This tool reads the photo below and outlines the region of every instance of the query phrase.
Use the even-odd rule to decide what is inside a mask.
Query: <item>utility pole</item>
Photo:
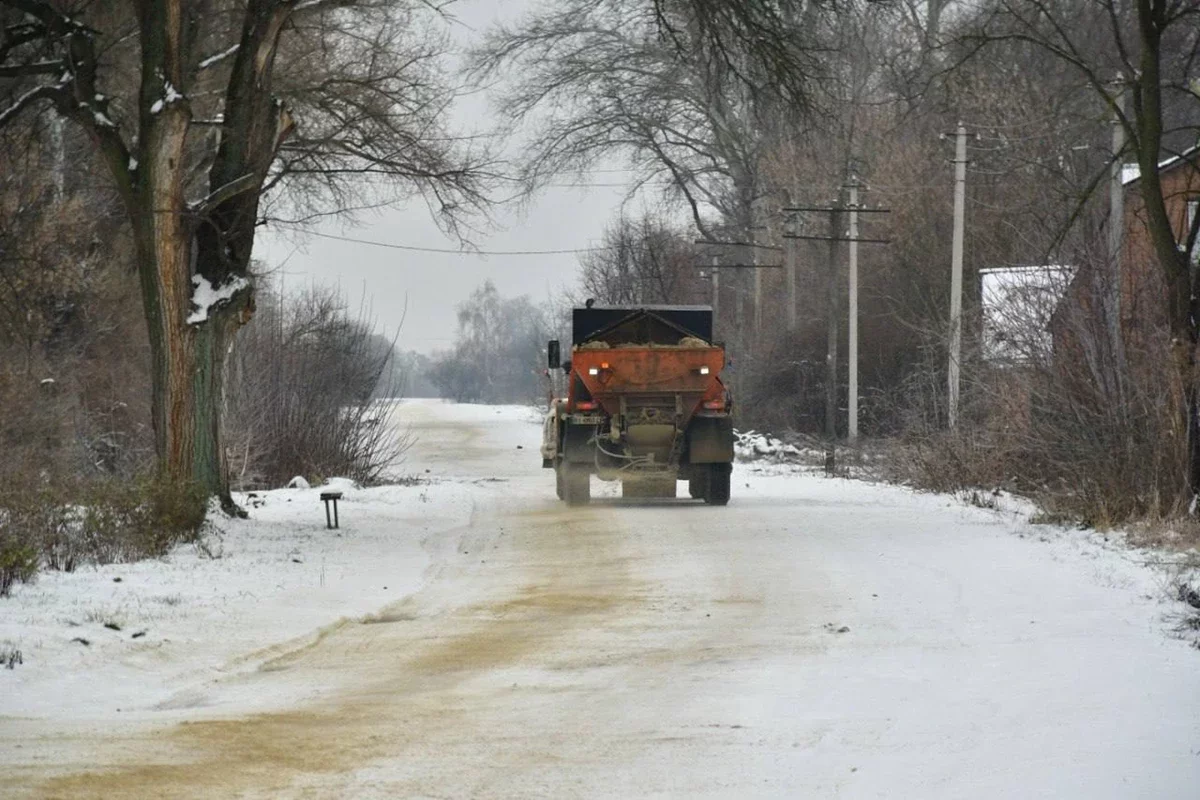
[[[795,239],[785,238],[784,242],[785,252],[787,299],[787,325],[789,331],[795,331],[797,323],[797,244]],[[794,216],[792,219],[790,233],[795,234]]]
[[[751,241],[723,241],[706,238],[693,240],[696,245],[731,247],[745,247],[751,250],[751,263],[736,265],[733,290],[734,292],[735,332],[741,334],[744,330],[744,298],[745,294],[741,272],[747,269],[753,270],[757,276],[760,269],[772,269],[781,268],[780,264],[763,265],[758,262],[757,250],[766,250],[779,251],[785,249],[779,246],[756,243],[751,235]],[[715,318],[719,307],[719,274],[716,266],[719,262],[718,257],[714,256],[713,286],[714,296],[713,308]],[[723,268],[731,268],[727,263]]]
[[[740,271],[735,273],[734,282],[734,303],[736,340],[740,343],[744,343],[745,321],[745,292],[743,275]]]
[[[719,322],[720,297],[719,260],[718,256],[713,256],[712,261],[711,281],[712,285],[712,306],[714,330],[715,331]]]
[[[851,228],[847,235],[842,235],[839,228],[840,214],[847,209],[838,200],[826,207],[788,207],[781,210],[786,213],[813,212],[827,212],[829,216],[829,235],[806,235],[795,231],[783,234],[784,240],[828,241],[828,308],[825,433],[828,440],[825,465],[826,472],[832,474],[835,468],[837,401],[837,359],[839,328],[839,308],[838,243],[844,241],[851,243],[851,326],[850,330],[852,393],[850,430],[857,436],[857,247],[858,243],[883,244],[891,243],[886,239],[858,237],[857,218],[858,213],[888,213],[890,209],[866,209],[858,207],[857,182],[851,190]],[[789,252],[793,259],[788,269],[794,272],[794,253]]]
[[[967,131],[960,121],[956,131],[955,167],[954,224],[953,234],[948,377],[948,421],[950,430],[957,426],[959,404],[962,319],[962,294],[965,209],[966,147]]]
[[[756,342],[761,332],[762,316],[762,279],[760,270],[752,269],[752,277],[753,301],[752,315],[750,321],[752,328],[751,342]],[[746,232],[748,241],[752,245],[757,245],[758,237],[756,224],[755,204],[752,200],[749,205],[748,214],[749,225]],[[749,250],[750,263],[753,265],[758,263],[758,253],[756,247],[752,246]]]
[[[836,439],[837,381],[837,362],[839,322],[838,262],[837,255],[839,236],[838,225],[840,209],[840,202],[835,202],[829,210],[828,273],[828,297],[827,354],[825,427],[826,437],[831,448]],[[830,451],[827,455],[827,470],[831,468],[832,455]]]
[[[1121,314],[1123,281],[1122,254],[1124,227],[1124,201],[1123,158],[1126,142],[1125,128],[1122,123],[1125,95],[1118,76],[1117,88],[1114,100],[1112,126],[1112,160],[1110,180],[1110,214],[1108,234],[1108,252],[1110,268],[1108,278],[1107,297],[1109,334],[1116,364],[1115,376],[1119,386],[1124,364],[1124,355]]]
[[[761,334],[763,314],[763,282],[761,270],[753,269],[753,275],[754,297],[754,312],[753,317],[754,333],[756,338]],[[756,250],[751,250],[752,263],[758,264],[758,254]]]
[[[849,188],[849,254],[848,273],[849,295],[848,324],[848,438],[851,443],[856,442],[858,435],[858,240],[858,186],[857,177],[852,175]]]

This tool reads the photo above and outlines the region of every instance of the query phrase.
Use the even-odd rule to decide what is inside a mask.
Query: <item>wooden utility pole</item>
[[[858,240],[858,186],[856,177],[852,175],[849,190],[849,244],[848,282],[849,294],[848,323],[848,440],[853,443],[858,438]]]
[[[959,404],[962,319],[962,295],[965,210],[966,146],[967,132],[960,122],[956,131],[954,217],[953,233],[948,374],[948,423],[951,430],[957,426]]]
[[[1121,122],[1119,109],[1122,103],[1123,95],[1118,95],[1113,112],[1112,127],[1112,159],[1110,179],[1110,215],[1108,235],[1109,258],[1113,266],[1114,275],[1119,277],[1121,250],[1123,239],[1124,211],[1123,153],[1125,146],[1125,130]],[[1118,292],[1116,297],[1118,301],[1120,297]]]

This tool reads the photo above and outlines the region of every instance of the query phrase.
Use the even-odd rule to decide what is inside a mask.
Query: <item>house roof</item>
[[[1038,265],[1034,266],[1016,266],[981,269],[981,302],[983,314],[983,356],[988,361],[1011,364],[1028,363],[1047,356],[1052,348],[1051,320],[1076,271],[1075,267],[1064,265]]]
[[[1184,163],[1192,163],[1192,156],[1200,153],[1200,143],[1180,153],[1158,163],[1158,170],[1161,173]],[[1141,178],[1140,166],[1135,163],[1122,164],[1122,184],[1128,186]]]

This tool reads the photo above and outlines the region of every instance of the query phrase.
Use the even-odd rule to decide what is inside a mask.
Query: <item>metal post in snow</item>
[[[957,423],[959,407],[962,318],[962,292],[965,209],[966,147],[967,131],[960,122],[956,131],[955,166],[954,224],[953,234],[948,379],[948,421],[950,429],[954,429]]]

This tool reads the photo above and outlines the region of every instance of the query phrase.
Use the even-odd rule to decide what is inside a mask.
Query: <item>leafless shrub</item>
[[[92,560],[98,563],[125,562],[164,555],[174,544],[195,539],[204,521],[202,495],[199,490],[164,481],[149,480],[96,483],[89,487],[87,501],[81,510],[81,533]]]
[[[11,671],[23,663],[23,658],[22,651],[11,642],[0,643],[0,664]]]
[[[294,297],[265,297],[253,322],[243,331],[229,365],[228,396],[230,405],[228,457],[235,486],[244,489],[278,486],[297,474],[314,479],[334,476],[349,477],[363,484],[377,483],[409,446],[409,437],[392,425],[390,400],[374,398],[392,361],[393,341],[375,334],[369,321],[350,316],[341,297],[331,290],[311,289]]]
[[[1102,529],[1131,521],[1175,517],[1187,510],[1185,432],[1178,412],[1179,383],[1163,354],[1170,349],[1166,331],[1155,328],[1127,329],[1119,345],[1094,304],[1080,305],[1077,297],[1046,296],[1054,315],[1017,307],[1009,321],[1005,348],[985,340],[970,349],[963,359],[963,388],[957,428],[947,431],[944,349],[931,348],[929,363],[911,376],[902,395],[903,436],[890,465],[895,476],[932,491],[953,491],[1003,488],[1035,497],[1048,520],[1073,520]]]
[[[28,543],[17,537],[6,519],[2,530],[0,528],[0,597],[7,597],[16,583],[28,582],[36,575],[38,563],[36,549]]]
[[[21,487],[6,486],[0,496],[0,596],[7,595],[14,583],[30,581],[39,568],[70,572],[85,563],[127,562],[164,555],[175,544],[195,538],[203,522],[196,490],[156,479],[136,480],[108,480],[65,486],[46,484]]]

